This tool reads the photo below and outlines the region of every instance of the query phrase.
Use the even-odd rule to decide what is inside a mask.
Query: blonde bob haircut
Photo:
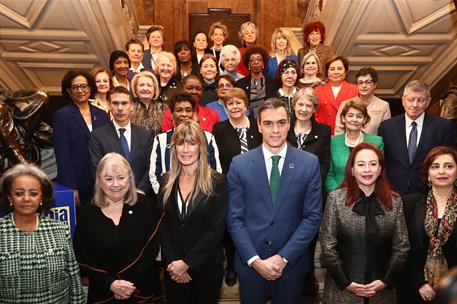
[[[96,171],[95,189],[95,193],[92,202],[92,204],[100,208],[107,207],[109,204],[106,199],[106,195],[103,191],[101,187],[101,180],[106,174],[108,170],[112,168],[119,167],[128,175],[129,187],[124,200],[124,203],[130,206],[134,206],[137,201],[137,194],[136,189],[135,182],[132,170],[128,162],[124,157],[117,153],[112,152],[106,154],[100,161]]]
[[[284,29],[280,28],[276,28],[272,35],[271,42],[271,55],[275,54],[277,50],[276,43],[276,39],[281,38],[283,38],[287,40],[287,45],[285,51],[285,55],[288,56],[295,55],[292,49],[290,41],[290,36]]]
[[[323,72],[320,60],[317,54],[313,53],[308,53],[303,57],[302,62],[302,64],[300,68],[301,68],[301,72],[304,76],[304,67],[306,62],[310,57],[314,57],[316,61],[318,68],[316,75],[319,76],[323,75]]]
[[[172,189],[177,182],[182,171],[182,166],[177,157],[176,146],[185,143],[196,143],[199,147],[198,167],[196,171],[196,176],[195,185],[190,197],[193,201],[200,192],[208,196],[214,194],[213,191],[212,178],[214,173],[208,162],[207,146],[205,136],[199,124],[193,120],[186,120],[176,127],[173,133],[170,146],[170,169],[168,177],[164,183],[163,198],[163,204],[165,205],[172,194]]]
[[[173,74],[176,74],[177,68],[177,62],[176,58],[173,53],[165,51],[161,51],[163,52],[160,52],[157,58],[157,63],[155,67],[157,74],[159,74],[159,66],[162,60],[166,59],[167,57],[170,61],[173,67]]]
[[[218,21],[211,24],[208,35],[208,38],[212,41],[213,41],[211,37],[214,33],[216,29],[221,29],[223,33],[225,40],[224,38],[224,43],[229,37],[229,32],[227,26],[222,23],[223,22]]]
[[[141,71],[135,75],[131,81],[131,89],[132,95],[136,98],[138,98],[137,87],[138,82],[140,78],[149,78],[151,79],[153,83],[153,87],[154,91],[153,100],[157,99],[159,96],[159,86],[158,81],[156,77],[152,72],[148,71]]]

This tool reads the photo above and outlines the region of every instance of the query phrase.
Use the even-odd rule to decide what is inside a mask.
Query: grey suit
[[[137,188],[146,193],[153,189],[152,188],[149,179],[149,174],[150,158],[153,140],[152,133],[141,127],[131,124],[131,135],[130,158],[129,164],[132,168]],[[93,176],[95,176],[96,169],[101,158],[107,153],[114,152],[124,155],[117,132],[113,123],[112,122],[93,131],[89,141],[89,150],[92,166],[91,165]]]

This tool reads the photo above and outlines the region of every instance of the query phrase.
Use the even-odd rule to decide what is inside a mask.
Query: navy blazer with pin
[[[91,133],[84,120],[78,108],[74,102],[71,102],[55,112],[53,116],[53,125],[54,131],[53,138],[58,170],[57,178],[57,182],[79,191],[80,202],[85,203],[90,199],[93,183],[90,177],[90,159],[88,147],[89,138]],[[110,122],[106,112],[90,104],[89,107],[92,123],[92,129],[94,130]]]
[[[152,133],[141,127],[131,124],[131,133],[130,156],[129,162],[132,169],[135,180],[136,187],[145,193],[151,192],[152,188],[149,178],[150,157],[152,148],[153,140]],[[92,164],[91,168],[92,176],[95,177],[96,168],[102,157],[109,152],[115,152],[124,156],[124,154],[118,134],[113,123],[110,123],[93,132],[89,141],[89,148],[91,163]]]
[[[310,256],[308,247],[318,231],[321,220],[322,210],[321,180],[318,158],[313,154],[299,150],[288,145],[283,167],[281,173],[280,182],[275,202],[272,200],[262,146],[240,155],[234,157],[228,174],[229,194],[229,205],[227,221],[228,229],[236,247],[235,264],[235,269],[240,278],[244,278],[249,282],[263,280],[254,269],[247,264],[248,260],[257,255],[263,260],[277,254],[288,261],[281,278],[295,278],[299,281],[310,269]],[[252,294],[256,292],[255,282],[253,286],[244,286],[246,290],[251,290]],[[290,288],[285,293],[291,292]]]

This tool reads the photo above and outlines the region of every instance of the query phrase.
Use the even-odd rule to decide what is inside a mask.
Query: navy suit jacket
[[[58,170],[57,182],[78,190],[82,188],[91,188],[93,185],[90,178],[90,158],[88,148],[89,139],[91,134],[77,106],[72,102],[53,113],[53,123],[54,133],[53,138]],[[106,112],[89,104],[93,130],[108,123],[109,119]]]
[[[278,254],[288,261],[282,276],[298,276],[302,275],[310,270],[310,264],[309,246],[318,231],[321,220],[322,213],[320,168],[318,158],[313,154],[299,150],[288,145],[284,165],[281,173],[280,184],[274,204],[271,196],[262,146],[240,155],[234,157],[228,174],[229,192],[229,206],[227,222],[229,231],[236,247],[235,264],[235,269],[240,276],[249,277],[258,277],[256,271],[247,265],[247,261],[258,254],[262,260]]]
[[[137,188],[146,193],[152,190],[152,187],[149,180],[149,174],[150,158],[153,141],[152,133],[141,127],[131,124],[131,135],[130,158],[129,162],[133,172]],[[89,143],[89,149],[92,166],[91,168],[92,176],[95,176],[96,169],[102,157],[109,152],[115,152],[119,154],[124,155],[118,134],[113,123],[110,123],[94,131],[91,136]]]
[[[442,145],[455,146],[455,136],[452,122],[446,119],[425,114],[423,127],[413,162],[410,164],[407,147],[406,139],[405,114],[402,114],[382,122],[378,130],[378,135],[383,137],[385,162],[389,181],[392,185],[395,191],[403,194],[419,192],[419,172],[427,154],[432,148]]]

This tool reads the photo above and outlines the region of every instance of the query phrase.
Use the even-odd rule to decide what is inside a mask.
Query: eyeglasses
[[[90,86],[86,83],[82,83],[84,84],[73,84],[70,86],[70,90],[73,92],[77,92],[80,88],[83,92],[84,91]]]
[[[229,83],[225,83],[227,84],[219,84],[218,87],[220,89],[228,88],[227,89],[233,88],[233,85]]]
[[[39,196],[42,193],[38,191],[28,191],[30,192],[22,191],[18,190],[11,193],[11,197],[12,196],[16,198],[20,198],[18,199],[25,197],[27,195],[31,198],[35,198]]]
[[[250,63],[263,62],[263,58],[261,57],[257,57],[255,58],[250,58],[249,61]]]
[[[370,85],[374,83],[374,81],[373,80],[369,80],[363,81],[360,80],[355,83],[359,86],[363,86],[364,84],[366,85]]]

